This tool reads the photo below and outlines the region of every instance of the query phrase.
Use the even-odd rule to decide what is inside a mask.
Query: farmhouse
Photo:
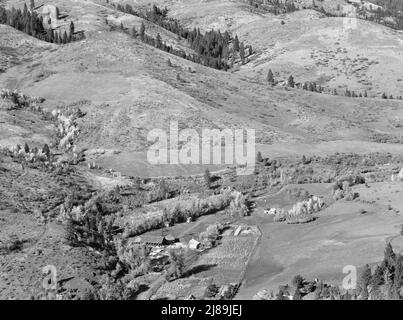
[[[167,240],[167,238],[162,236],[144,235],[142,236],[136,237],[134,240],[134,244],[144,244],[152,246],[163,246],[168,245],[174,242],[170,236]]]

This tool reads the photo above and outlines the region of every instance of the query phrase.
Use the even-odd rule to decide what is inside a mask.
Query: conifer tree
[[[290,75],[288,79],[288,86],[292,87],[293,89],[295,85],[294,79],[292,75]]]
[[[68,38],[67,33],[68,32],[64,31],[62,39],[62,43],[64,44],[68,43]]]
[[[75,27],[73,21],[71,21],[70,24],[69,28],[70,34],[71,39],[75,31]]]
[[[205,184],[208,190],[209,189],[211,188],[211,178],[210,171],[207,169],[206,169],[204,174],[204,178]]]
[[[246,63],[245,62],[245,51],[244,44],[242,41],[240,44],[240,47],[239,51],[242,64]]]
[[[142,41],[144,41],[145,37],[145,26],[143,21],[140,28],[140,32],[139,34]]]
[[[371,281],[372,277],[371,269],[370,268],[368,264],[366,264],[360,278],[360,284],[364,287],[368,286]]]
[[[269,83],[269,84],[273,85],[275,81],[274,78],[274,76],[271,69],[269,69],[267,76],[267,80]]]
[[[234,52],[238,52],[240,50],[240,46],[238,37],[236,34],[234,41],[234,43],[233,48]]]
[[[25,143],[24,147],[24,151],[25,153],[29,153],[30,151],[30,147],[29,149],[28,143]]]

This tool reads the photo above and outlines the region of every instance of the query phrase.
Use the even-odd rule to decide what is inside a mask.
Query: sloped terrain
[[[272,69],[278,80],[286,80],[291,73],[298,82],[314,81],[332,91],[336,88],[340,94],[344,94],[345,89],[354,90],[363,93],[366,89],[371,97],[380,97],[384,91],[387,95],[400,96],[403,92],[403,82],[401,75],[403,37],[402,33],[372,22],[351,18],[327,17],[322,13],[312,10],[304,10],[282,15],[275,15],[263,12],[241,1],[211,1],[205,2],[195,1],[190,6],[181,2],[159,1],[158,6],[170,8],[169,16],[182,20],[189,28],[198,27],[203,30],[218,29],[222,31],[229,30],[251,45],[256,51],[250,62],[240,69],[242,73],[264,83],[268,69]],[[327,12],[331,12],[340,6],[342,15],[344,6],[352,6],[343,1],[326,1],[317,4],[319,8],[323,6]],[[312,5],[311,0],[300,4],[307,6]]]
[[[243,66],[237,64],[226,72],[191,62],[148,45],[130,34],[133,26],[138,30],[143,22],[146,26],[146,32],[189,54],[196,53],[185,40],[153,23],[119,11],[106,1],[53,1],[60,8],[62,26],[71,18],[77,31],[84,31],[85,39],[61,45],[42,42],[10,27],[0,25],[0,88],[17,89],[30,96],[42,97],[42,114],[29,109],[10,109],[0,101],[0,148],[13,149],[17,144],[40,148],[46,143],[50,145],[56,164],[28,165],[20,156],[3,150],[0,154],[0,238],[3,244],[0,259],[0,298],[29,298],[40,286],[42,266],[52,264],[59,266],[62,283],[74,279],[85,286],[101,288],[101,272],[115,280],[125,262],[115,252],[113,269],[100,271],[95,267],[103,256],[102,243],[84,241],[77,247],[66,243],[66,226],[61,223],[63,216],[73,213],[72,198],[85,195],[73,208],[85,217],[69,218],[82,228],[86,237],[109,218],[141,222],[150,208],[158,208],[160,217],[167,204],[192,199],[181,220],[172,213],[176,226],[150,223],[144,228],[154,237],[166,231],[178,232],[187,240],[199,237],[208,222],[223,222],[259,226],[261,235],[257,243],[253,236],[238,248],[236,235],[229,241],[218,242],[211,255],[218,254],[228,246],[234,256],[241,249],[242,257],[228,280],[225,275],[230,257],[224,257],[221,266],[198,272],[203,291],[216,272],[222,286],[227,281],[243,282],[238,297],[251,299],[258,290],[275,288],[299,273],[312,277],[319,276],[335,283],[340,281],[342,267],[347,264],[361,265],[380,261],[385,242],[392,241],[399,253],[401,240],[399,232],[402,222],[401,181],[390,182],[391,175],[399,172],[402,166],[403,104],[401,100],[379,98],[383,91],[394,96],[403,95],[403,38],[401,33],[378,24],[359,20],[350,25],[345,19],[326,16],[312,9],[274,16],[243,1],[115,1],[141,9],[150,8],[153,3],[170,8],[168,15],[190,28],[229,30],[254,49]],[[152,166],[147,162],[146,153],[150,144],[146,137],[152,129],[162,128],[168,133],[171,122],[178,122],[180,129],[256,129],[256,151],[262,151],[258,170],[251,176],[236,176],[232,168],[221,171],[227,166],[181,165]],[[298,186],[326,200],[327,207],[306,224],[277,223],[263,212],[271,206],[292,207],[297,200],[288,193]],[[202,199],[225,192],[229,188],[235,188],[246,204],[246,194],[251,197],[250,217],[244,217],[233,205],[221,206],[206,220],[190,213]],[[57,121],[67,111],[78,107],[81,115],[73,120],[77,131],[71,151],[54,142],[60,132]],[[367,183],[351,186],[360,196],[351,201],[334,199],[332,186],[345,176],[359,175]],[[265,79],[270,68],[278,81],[286,80],[291,73],[297,82],[314,81],[326,88],[323,93],[310,92],[285,85],[271,86]],[[161,292],[154,294],[152,281],[144,275],[147,291],[139,297],[163,297],[168,287],[188,281],[186,277],[161,284]],[[367,98],[350,98],[343,95],[346,89],[369,93]],[[113,231],[118,240],[126,224],[115,225]],[[168,269],[153,275],[155,282],[166,276]],[[22,7],[24,3],[9,0],[5,5]],[[210,257],[200,251],[201,263]],[[168,181],[157,179],[136,179],[162,176]],[[201,176],[207,167],[214,173]],[[329,94],[336,88],[340,95]]]
[[[25,36],[25,35],[12,28],[9,28],[3,25],[0,25],[0,31],[1,35],[0,42],[0,73],[4,73],[5,71],[13,66],[33,61],[45,52],[56,48],[51,44],[45,43],[34,38]],[[15,85],[14,79],[10,79],[10,85]]]

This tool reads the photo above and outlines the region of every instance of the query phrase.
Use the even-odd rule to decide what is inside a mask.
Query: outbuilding
[[[191,249],[195,250],[200,248],[201,243],[198,241],[194,239],[191,239],[188,244],[188,247]]]

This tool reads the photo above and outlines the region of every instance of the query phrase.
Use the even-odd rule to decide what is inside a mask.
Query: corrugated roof
[[[137,237],[135,241],[137,242],[144,243],[162,244],[163,243],[165,238],[161,236],[145,235],[144,236],[138,237]]]

